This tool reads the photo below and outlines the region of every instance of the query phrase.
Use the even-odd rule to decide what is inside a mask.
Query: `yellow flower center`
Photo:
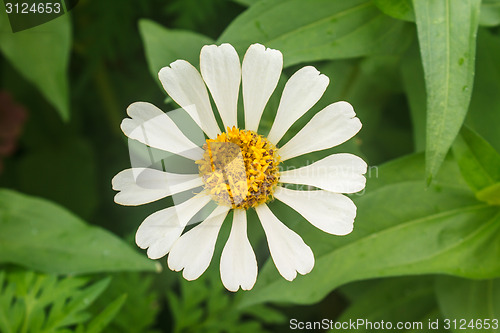
[[[271,199],[279,179],[279,172],[278,167],[280,159],[275,146],[265,138],[250,130],[241,130],[234,127],[232,129],[228,127],[226,133],[219,134],[216,139],[207,139],[203,147],[205,151],[202,159],[196,161],[199,167],[199,173],[203,180],[206,189],[218,204],[241,209],[250,209]]]

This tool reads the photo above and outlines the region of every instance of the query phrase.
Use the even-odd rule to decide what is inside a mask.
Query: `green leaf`
[[[486,141],[476,133],[464,126],[453,145],[453,154],[459,165],[462,175],[472,189],[477,192],[495,184],[500,182],[500,154]]]
[[[243,6],[248,7],[252,6],[254,4],[260,0],[232,0],[235,2]]]
[[[356,57],[377,53],[390,54],[406,47],[405,41],[409,40],[411,35],[409,26],[403,22],[395,20],[385,15],[374,6],[371,1],[363,0],[344,1],[316,0],[305,1],[299,0],[265,0],[256,3],[234,20],[218,39],[218,43],[229,42],[242,54],[250,44],[258,42],[266,46],[280,50],[284,55],[284,65],[288,66],[299,63],[320,60]]]
[[[477,54],[476,69],[474,87],[467,119],[467,125],[474,129],[479,133],[498,151],[500,151],[500,132],[497,127],[500,122],[500,93],[500,60],[500,36],[496,35],[485,29],[479,29],[477,43]]]
[[[483,201],[491,205],[500,205],[500,182],[483,189],[476,193],[476,198],[477,196],[478,200]]]
[[[267,305],[260,304],[255,306],[244,309],[242,312],[247,315],[257,318],[261,321],[268,324],[282,324],[286,322],[287,318],[284,314],[277,310]]]
[[[131,272],[113,274],[111,284],[106,290],[88,310],[95,316],[102,312],[109,304],[122,297],[125,291],[127,295],[126,300],[120,310],[107,327],[106,325],[106,333],[123,333],[150,332],[150,328],[154,325],[155,319],[160,309],[159,301],[158,288],[152,288],[152,276],[147,276],[143,273]]]
[[[345,322],[350,320],[355,322],[359,319],[372,322],[381,321],[390,322],[394,325],[398,322],[412,323],[416,329],[421,324],[420,329],[427,328],[427,319],[424,323],[422,319],[427,317],[437,309],[437,304],[434,296],[433,279],[429,277],[403,277],[401,278],[390,278],[377,281],[370,281],[369,288],[346,309],[336,321],[341,322]],[[367,326],[361,326],[356,329],[342,330],[345,332],[372,332]]]
[[[197,66],[199,62],[199,55],[202,47],[207,44],[213,44],[214,42],[211,38],[190,31],[174,30],[168,29],[157,23],[146,19],[139,20],[139,29],[144,46],[147,60],[151,73],[156,81],[158,78],[158,73],[160,69],[179,59],[189,61],[193,66]]]
[[[435,177],[465,118],[469,105],[472,89],[474,72],[476,41],[476,35],[479,16],[480,0],[465,0],[461,1],[445,0],[412,0],[415,11],[418,35],[425,76],[427,96],[426,165],[426,174],[429,182]]]
[[[415,22],[415,14],[413,9],[412,0],[373,0],[374,4],[383,12],[388,15],[397,19],[411,22]]]
[[[82,312],[84,310],[94,302],[103,292],[108,286],[111,280],[109,277],[108,277],[87,287],[86,288],[71,295],[71,299],[65,303],[64,307],[65,307],[64,311],[61,311],[61,315],[57,317],[52,321],[48,321],[47,325],[50,330],[63,326],[71,326],[82,322],[90,318],[89,314]]]
[[[20,32],[12,33],[8,21],[7,15],[3,9],[0,12],[0,49],[16,70],[39,89],[42,94],[57,110],[64,120],[68,120],[70,116],[69,103],[69,84],[67,74],[71,44],[71,27],[69,15],[63,15],[44,24]]]
[[[493,27],[494,26],[500,25],[500,0],[483,0],[481,4],[481,12],[479,24],[483,26]]]
[[[27,196],[11,190],[1,189],[0,194],[0,263],[14,263],[40,271],[64,274],[81,274],[95,272],[122,271],[132,271],[136,270],[153,271],[157,269],[155,263],[132,249],[123,241],[111,233],[98,227],[88,225],[68,211],[55,204],[40,198]]]
[[[401,64],[401,72],[403,84],[409,104],[413,130],[413,135],[415,151],[419,152],[425,150],[426,110],[426,96],[424,76],[421,60],[418,50],[417,45],[413,45],[408,51]]]
[[[0,271],[0,328],[4,333],[17,332],[40,332],[44,333],[57,332],[67,332],[70,327],[75,326],[80,327],[90,319],[90,314],[85,311],[102,293],[110,282],[109,278],[89,284],[87,278],[76,277],[66,277],[58,278],[54,275],[49,275],[16,269],[12,271]],[[111,304],[98,316],[90,323],[89,328],[95,328],[102,327],[104,317],[109,318],[110,312],[117,309],[118,301]],[[99,330],[92,330],[93,333]],[[77,328],[77,332],[82,330]]]
[[[270,324],[280,323],[286,319],[279,311],[263,305],[256,307],[250,307],[243,310],[237,308],[236,304],[239,294],[232,298],[227,292],[220,282],[220,274],[218,265],[211,265],[205,273],[201,277],[194,281],[187,281],[181,278],[179,292],[178,294],[171,291],[167,291],[167,296],[174,321],[174,332],[232,332],[236,333],[245,332],[264,332],[261,323],[262,322]]]
[[[415,22],[415,14],[412,3],[412,0],[373,0],[375,4],[381,11],[390,16],[404,21]],[[500,0],[482,0],[481,4],[479,21],[479,25],[490,27],[500,25]]]
[[[87,329],[87,333],[99,333],[103,331],[109,324],[118,313],[122,307],[124,303],[127,298],[127,294],[123,294],[123,295],[119,297],[111,303],[98,315],[88,324]]]
[[[280,209],[277,202],[271,208],[282,221],[299,222],[290,226],[313,248],[316,260],[314,269],[307,275],[298,277],[292,284],[279,275],[271,260],[266,263],[253,290],[243,296],[242,306],[269,301],[309,304],[319,301],[335,288],[348,282],[371,278],[404,275],[444,273],[467,277],[488,278],[500,275],[499,249],[497,245],[500,240],[500,213],[498,209],[479,203],[465,186],[458,180],[460,176],[452,163],[446,163],[442,173],[445,178],[437,178],[433,186],[426,190],[423,179],[424,171],[423,155],[415,155],[387,164],[378,169],[379,178],[369,179],[365,194],[354,199],[358,209],[354,230],[349,236],[337,237],[319,231],[287,207]],[[481,260],[477,260],[477,253],[481,253]]]
[[[491,320],[500,318],[500,279],[475,281],[446,276],[441,276],[436,279],[436,293],[441,310],[444,318],[457,319],[457,326],[451,325],[451,332],[464,332],[464,329],[460,329],[461,319],[466,321],[465,328],[469,330],[468,323],[473,319],[475,326],[479,319],[484,322],[485,319],[489,319],[490,325],[490,330],[484,327],[470,330],[472,332],[499,332],[498,325],[495,330],[491,325]]]

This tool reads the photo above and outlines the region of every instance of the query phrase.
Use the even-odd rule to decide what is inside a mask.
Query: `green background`
[[[7,97],[0,106],[0,145],[13,144],[12,148],[0,151],[0,332],[288,332],[291,317],[301,321],[365,319],[373,321],[442,323],[436,332],[465,332],[458,327],[444,328],[444,319],[466,319],[468,332],[500,332],[500,328],[486,327],[484,319],[500,318],[500,0],[254,0],[168,1],[82,0],[70,13],[31,29],[13,34],[4,11],[0,11],[0,93]],[[354,231],[344,238],[325,234],[277,201],[270,208],[312,248],[317,262],[312,272],[289,283],[280,276],[269,256],[264,234],[254,211],[249,212],[249,236],[260,266],[258,280],[252,291],[232,293],[223,289],[218,270],[220,254],[229,233],[228,221],[224,223],[211,265],[201,278],[191,283],[167,268],[165,260],[152,261],[133,244],[135,230],[146,216],[173,203],[169,198],[141,207],[124,207],[114,204],[110,178],[130,165],[127,140],[118,127],[130,103],[147,100],[165,110],[176,108],[157,80],[157,70],[181,58],[198,67],[199,51],[204,44],[230,42],[242,57],[249,45],[256,42],[283,52],[285,69],[277,89],[266,107],[259,132],[265,135],[270,128],[286,79],[303,65],[313,65],[330,78],[330,84],[322,99],[290,129],[285,138],[290,139],[313,115],[327,105],[343,99],[351,103],[364,126],[357,136],[339,147],[292,159],[287,164],[299,166],[336,152],[349,152],[362,156],[369,164],[366,190],[351,196],[358,208]]]

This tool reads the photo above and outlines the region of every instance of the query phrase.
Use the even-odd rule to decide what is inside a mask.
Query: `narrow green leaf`
[[[89,306],[100,296],[109,285],[111,281],[111,277],[107,277],[97,282],[92,284],[81,291],[72,296],[71,301],[67,304],[67,308],[66,310],[67,314],[71,314],[74,312],[79,312],[86,309]]]
[[[412,0],[373,0],[374,4],[383,12],[388,15],[395,18],[406,21],[413,22],[415,21],[415,14],[413,9]]]
[[[480,191],[476,193],[476,198],[477,196],[478,200],[483,201],[491,205],[500,205],[500,182],[485,188]]]
[[[40,271],[64,274],[81,274],[95,272],[124,271],[133,271],[137,270],[152,271],[156,269],[155,263],[132,249],[123,241],[111,233],[98,227],[87,225],[74,215],[57,205],[43,199],[27,196],[11,190],[1,189],[0,194],[0,263],[14,263]]]
[[[229,42],[242,54],[250,44],[257,42],[282,51],[284,55],[285,66],[311,61],[330,59],[349,58],[378,53],[390,54],[407,46],[406,41],[411,40],[411,28],[404,22],[395,20],[380,12],[371,1],[363,0],[344,1],[316,0],[305,1],[299,0],[264,0],[256,3],[234,20],[218,39],[218,43]]]
[[[233,0],[234,2],[246,7],[250,7],[251,6],[260,0]]]
[[[425,150],[426,111],[426,96],[424,76],[421,60],[416,43],[411,47],[402,61],[401,66],[401,72],[404,88],[408,99],[413,129],[413,134],[415,151],[419,152]]]
[[[89,319],[90,315],[86,312],[82,312],[89,306],[101,295],[108,286],[111,280],[112,279],[108,277],[74,293],[69,301],[65,305],[64,311],[61,312],[59,317],[55,317],[54,321],[47,325],[46,330],[50,331],[63,326],[69,326],[79,324]]]
[[[457,161],[464,178],[472,189],[477,192],[495,184],[500,182],[500,154],[486,141],[476,133],[464,126],[452,147],[454,156]]]
[[[412,3],[412,0],[373,0],[375,4],[381,11],[390,16],[404,21],[415,22],[415,14]],[[479,25],[489,27],[500,25],[500,0],[482,0],[481,5],[479,21]]]
[[[87,285],[89,279],[78,277],[61,277],[15,268],[5,274],[0,272],[0,327],[3,332],[37,332],[41,333],[64,332],[74,332],[69,328],[77,327],[76,331],[82,331],[79,327],[83,327],[91,317],[88,308],[103,292],[111,282],[109,277]],[[108,304],[104,310],[89,323],[92,332],[97,332],[106,325],[123,303],[122,298]]]
[[[408,157],[379,168],[378,174],[385,176],[375,179],[370,179],[365,194],[354,199],[358,209],[354,230],[349,236],[337,237],[319,231],[288,208],[280,210],[277,204],[270,207],[283,222],[300,222],[292,227],[315,252],[315,266],[311,273],[298,277],[291,283],[283,279],[277,272],[271,260],[266,263],[253,290],[244,295],[242,306],[269,301],[308,304],[317,302],[337,287],[348,282],[371,278],[405,275],[443,273],[474,278],[489,278],[500,275],[499,249],[497,245],[500,241],[500,213],[498,209],[479,203],[470,192],[451,177],[443,182],[439,177],[427,191],[423,180],[412,180],[424,175],[423,155]],[[442,173],[448,176],[459,177],[448,161]],[[477,260],[477,253],[481,253],[481,260]]]
[[[139,20],[139,29],[145,49],[146,57],[151,73],[156,81],[158,80],[158,73],[160,69],[179,59],[185,60],[189,62],[194,66],[198,66],[200,50],[205,44],[213,44],[214,41],[210,38],[190,31],[174,30],[168,29],[153,21],[145,19]]]
[[[122,307],[124,303],[127,298],[127,294],[123,294],[123,295],[119,297],[110,304],[98,315],[88,324],[86,333],[99,333],[103,331],[111,321],[115,317]]]
[[[436,175],[464,120],[468,109],[472,90],[474,71],[476,43],[476,35],[479,17],[480,0],[465,0],[461,1],[445,0],[412,0],[415,11],[418,35],[425,76],[427,95],[426,165],[426,173],[429,181]]]
[[[462,326],[470,332],[500,332],[498,325],[493,325],[492,320],[499,320],[500,316],[500,279],[476,281],[446,276],[441,276],[436,279],[435,289],[439,304],[444,318],[456,319],[456,327],[452,322],[450,326],[452,332],[465,332],[459,327],[463,324],[462,320],[467,323]],[[468,325],[472,319],[475,326],[471,329]],[[485,325],[485,319],[489,319],[489,329]],[[481,322],[481,329],[477,325],[479,319]]]
[[[244,309],[242,312],[247,315],[257,318],[262,322],[268,324],[282,324],[286,322],[287,318],[284,314],[277,310],[269,306],[262,304],[260,304],[255,306]]]
[[[13,292],[12,287],[8,285],[5,281],[6,281],[6,276],[5,271],[0,271],[0,331],[10,333],[14,331],[11,325],[12,318],[8,314],[7,309],[12,306],[13,298]]]
[[[481,9],[480,22],[479,20],[480,25],[485,26],[491,27],[500,25],[500,0],[483,0],[481,4]]]
[[[152,287],[153,275],[146,276],[142,273],[130,272],[113,274],[113,279],[110,285],[106,290],[92,305],[88,310],[93,316],[97,316],[107,306],[126,292],[127,296],[126,300],[120,310],[106,328],[106,332],[118,332],[122,333],[149,332],[151,327],[154,326],[155,320],[161,308],[159,304],[160,300],[158,286]],[[160,290],[164,290],[163,286]]]
[[[20,32],[12,33],[8,21],[7,15],[2,7],[0,11],[0,49],[16,70],[39,89],[42,94],[57,110],[64,120],[68,120],[70,116],[69,103],[69,84],[67,74],[71,44],[71,27],[69,15],[63,15],[46,23]]]

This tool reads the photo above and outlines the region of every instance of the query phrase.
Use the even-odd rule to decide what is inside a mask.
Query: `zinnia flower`
[[[149,168],[131,168],[118,173],[113,180],[113,188],[119,191],[114,200],[121,205],[137,205],[147,203],[182,192],[191,191],[195,196],[179,204],[156,212],[146,218],[137,231],[136,242],[153,260],[168,255],[168,267],[176,271],[183,270],[183,276],[188,280],[197,279],[208,267],[211,261],[219,231],[230,210],[234,211],[231,231],[220,258],[220,276],[225,287],[232,291],[252,289],[256,281],[258,267],[254,252],[247,236],[247,210],[255,209],[265,232],[271,256],[280,274],[287,280],[293,280],[298,273],[307,275],[314,267],[313,251],[299,236],[276,217],[267,205],[274,198],[291,207],[317,228],[334,235],[346,235],[353,230],[356,207],[350,198],[341,193],[356,193],[364,188],[367,165],[361,158],[351,154],[334,154],[306,166],[286,171],[281,170],[280,163],[297,156],[337,146],[354,136],[362,126],[350,104],[346,102],[333,103],[316,114],[297,134],[284,144],[279,143],[291,126],[320,99],[329,83],[329,79],[310,66],[303,67],[290,77],[284,88],[274,122],[267,136],[258,133],[260,120],[266,105],[277,84],[282,71],[283,59],[281,52],[256,44],[249,46],[241,66],[237,52],[230,44],[203,46],[200,56],[201,75],[189,62],[178,60],[160,70],[159,79],[169,96],[184,109],[208,137],[201,148],[188,139],[169,116],[151,104],[142,102],[133,103],[127,110],[129,117],[123,120],[121,128],[127,136],[149,146],[182,156],[198,166],[199,174],[177,174]],[[211,201],[217,205],[204,221],[183,234],[186,224]],[[245,127],[238,127],[237,113],[240,81],[242,85]],[[213,112],[206,86],[210,92],[226,131],[221,132]],[[306,185],[308,189],[304,191],[288,188],[286,184]]]

